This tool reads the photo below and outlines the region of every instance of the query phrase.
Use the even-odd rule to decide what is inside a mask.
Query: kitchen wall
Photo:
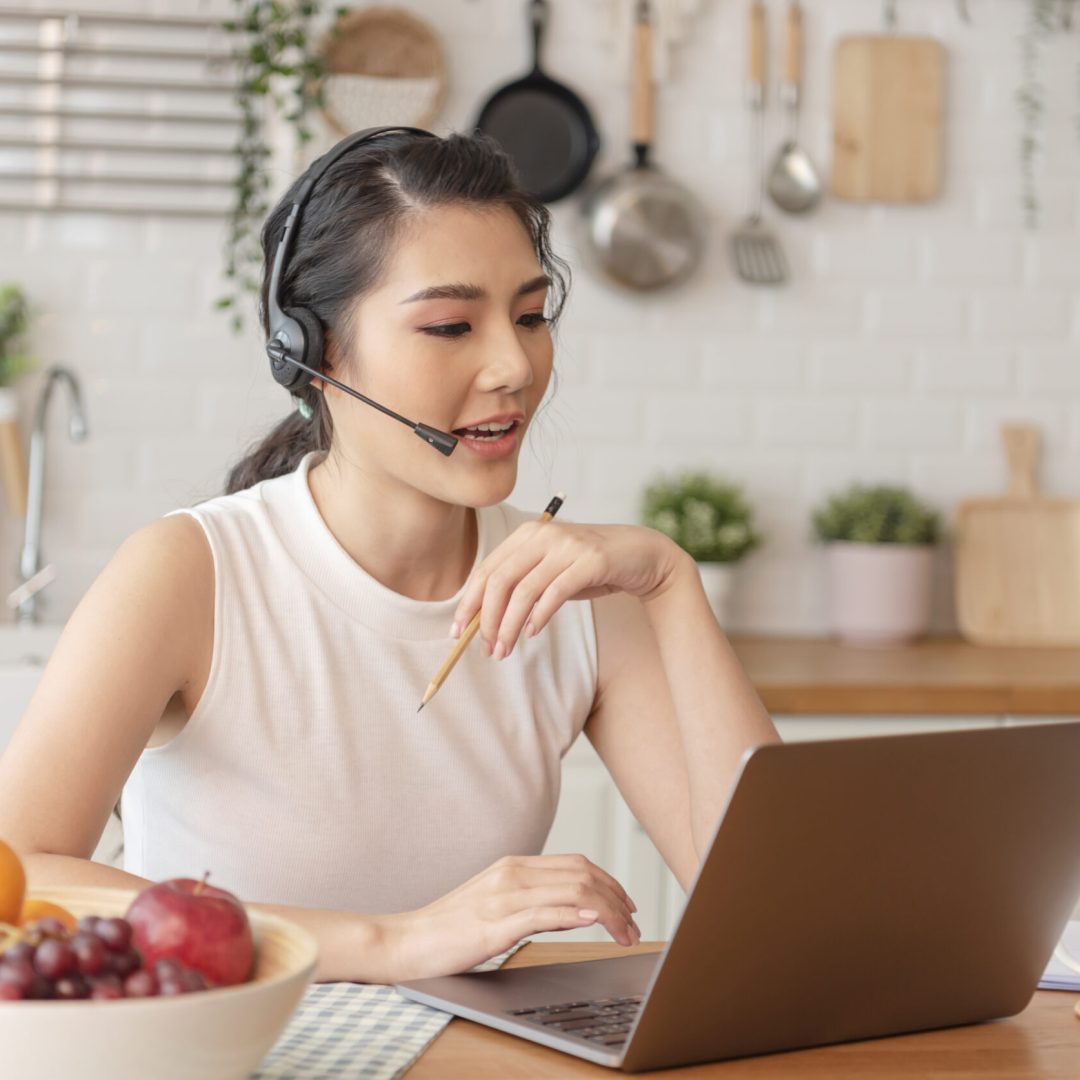
[[[1021,0],[968,0],[975,26],[965,26],[948,0],[903,0],[901,29],[938,35],[951,54],[945,193],[933,204],[898,208],[827,201],[805,221],[766,211],[788,254],[794,280],[783,290],[752,289],[737,281],[729,262],[726,238],[746,210],[749,144],[741,90],[744,5],[736,0],[704,0],[692,34],[674,53],[658,98],[658,163],[697,192],[710,211],[709,250],[702,270],[678,292],[627,298],[579,270],[558,341],[559,390],[525,446],[515,503],[538,509],[557,487],[569,492],[566,515],[577,520],[634,521],[640,487],[659,468],[707,465],[746,485],[770,542],[744,565],[731,620],[736,629],[817,633],[825,628],[821,555],[809,539],[808,509],[826,493],[852,480],[906,482],[948,514],[960,496],[1001,489],[1006,480],[996,433],[1002,418],[1028,418],[1042,425],[1045,487],[1075,494],[1080,443],[1080,151],[1076,34],[1048,48],[1046,153],[1038,165],[1044,217],[1037,232],[1023,227],[1015,91],[1021,80],[1019,38],[1029,5]],[[45,553],[61,575],[47,591],[46,619],[64,620],[124,536],[159,514],[219,492],[228,463],[289,405],[272,381],[253,327],[237,338],[211,306],[220,289],[222,227],[214,223],[116,217],[0,213],[0,280],[18,279],[42,309],[33,344],[45,363],[69,363],[83,378],[92,433],[88,443],[70,444],[58,394],[50,425]],[[447,46],[452,88],[437,130],[465,126],[488,91],[526,69],[525,0],[410,0],[406,5],[435,24]],[[627,162],[627,74],[607,34],[611,0],[553,0],[554,20],[545,55],[547,67],[587,97],[607,141],[594,169],[597,178]],[[881,29],[881,6],[866,0],[810,0],[806,17],[807,65],[803,136],[820,167],[829,160],[830,56],[839,34]],[[229,2],[81,0],[79,5],[163,13],[227,14]],[[7,517],[0,533],[0,589],[13,585],[22,524]],[[576,264],[575,200],[554,207],[556,247]],[[944,556],[936,627],[952,625]],[[25,425],[40,381],[35,375],[20,385]],[[769,0],[775,60],[779,60],[781,1]],[[784,134],[776,107],[768,114],[770,155]]]

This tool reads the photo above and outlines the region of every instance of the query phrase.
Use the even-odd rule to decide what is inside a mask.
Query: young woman
[[[215,883],[307,926],[320,941],[319,978],[386,982],[465,970],[534,933],[600,923],[624,946],[638,941],[634,904],[618,882],[580,854],[540,855],[557,805],[561,758],[583,730],[682,886],[691,884],[744,748],[777,736],[708,607],[694,563],[671,541],[647,527],[534,521],[540,507],[509,507],[521,443],[553,374],[551,326],[564,304],[567,266],[550,251],[548,211],[518,188],[508,158],[484,136],[433,137],[397,132],[364,141],[329,166],[310,192],[280,284],[282,308],[309,308],[325,333],[319,370],[412,418],[460,437],[446,458],[397,422],[317,378],[298,391],[298,408],[230,474],[227,494],[155,521],[127,539],[76,608],[0,766],[0,834],[26,857],[31,887],[73,883],[128,886],[210,870]],[[479,610],[480,632],[435,698],[418,716],[417,703],[460,631]],[[126,833],[123,871],[88,859],[118,798]],[[274,253],[302,176],[270,214],[264,228],[263,324]]]

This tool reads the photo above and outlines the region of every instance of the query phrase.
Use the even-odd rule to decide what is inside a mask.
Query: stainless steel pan
[[[587,261],[620,285],[643,291],[660,289],[686,279],[698,265],[705,247],[706,211],[692,192],[660,171],[649,159],[654,129],[651,65],[652,32],[648,0],[637,0],[631,126],[634,162],[627,168],[604,181],[584,198],[579,219],[582,251]]]

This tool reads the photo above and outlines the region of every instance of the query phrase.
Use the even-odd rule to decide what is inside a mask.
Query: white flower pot
[[[5,423],[17,420],[18,416],[18,400],[15,389],[9,386],[0,386],[0,423]]]
[[[729,600],[734,581],[734,564],[727,562],[698,562],[697,564],[705,593],[713,612],[721,626],[725,625]]]
[[[827,546],[830,621],[833,634],[845,643],[870,646],[890,645],[912,640],[926,633],[930,622],[934,547],[930,545],[830,542]]]

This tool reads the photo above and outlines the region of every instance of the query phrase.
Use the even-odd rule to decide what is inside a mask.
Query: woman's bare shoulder
[[[139,579],[144,586],[154,582],[149,591],[175,591],[178,597],[187,589],[206,583],[213,584],[213,556],[202,526],[190,513],[176,513],[154,520],[129,535],[118,548],[105,572],[114,571],[114,576]]]
[[[159,518],[141,527],[123,541],[82,600],[75,614],[80,623],[97,622],[123,628],[136,635],[143,633],[169,642],[169,651],[185,670],[203,654],[205,638],[213,633],[214,583],[213,555],[201,525],[191,514],[181,513]]]

